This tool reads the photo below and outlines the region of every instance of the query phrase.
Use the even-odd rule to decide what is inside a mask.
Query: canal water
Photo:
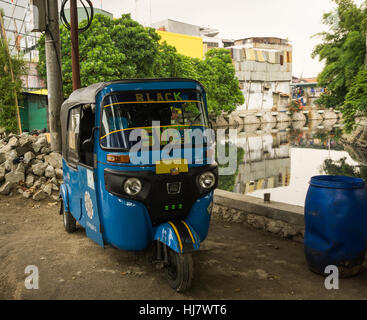
[[[304,206],[305,199],[311,177],[320,174],[341,174],[361,176],[366,168],[361,166],[360,155],[357,150],[347,149],[340,141],[343,126],[334,120],[324,122],[316,121],[308,123],[302,122],[272,124],[245,126],[237,129],[237,138],[235,142],[237,149],[237,172],[231,176],[220,176],[218,188],[242,194],[263,198],[265,193],[271,193],[271,200],[295,205]],[[231,143],[228,128],[225,141],[216,141],[220,143]]]

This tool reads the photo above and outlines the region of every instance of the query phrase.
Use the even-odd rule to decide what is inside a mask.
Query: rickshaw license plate
[[[188,164],[187,159],[174,159],[170,160],[164,160],[156,161],[156,174],[167,174],[176,175],[183,172],[188,172]]]

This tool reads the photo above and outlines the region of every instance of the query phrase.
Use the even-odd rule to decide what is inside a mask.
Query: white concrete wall
[[[275,104],[273,97],[273,93],[279,93],[290,94],[290,82],[284,82],[276,81],[267,83],[269,89],[264,89],[264,82],[241,82],[243,87],[242,91],[245,99],[245,103],[237,108],[238,111],[243,110],[270,110]],[[279,98],[278,108],[279,110],[287,105],[286,101],[281,101],[281,98]]]

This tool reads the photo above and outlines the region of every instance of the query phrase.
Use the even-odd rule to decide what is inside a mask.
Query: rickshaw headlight
[[[134,196],[138,194],[141,191],[142,187],[141,181],[137,178],[128,178],[125,182],[123,186],[124,187],[124,191],[129,195]]]
[[[198,181],[200,186],[205,189],[209,189],[213,187],[216,181],[215,175],[211,172],[209,171],[204,173],[199,176],[199,180]]]

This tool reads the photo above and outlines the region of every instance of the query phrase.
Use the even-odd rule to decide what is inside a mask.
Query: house
[[[319,99],[322,94],[327,91],[327,89],[319,86],[318,87],[317,78],[302,78],[293,77],[291,85],[292,95],[292,99],[300,102],[304,106],[308,106],[315,107],[315,100]]]
[[[236,75],[240,82],[240,86],[245,98],[245,104],[237,108],[238,111],[244,110],[265,111],[282,111],[286,109],[290,101],[291,94],[292,68],[292,46],[288,40],[274,37],[253,37],[234,41],[234,45],[229,47],[236,73]]]
[[[233,40],[223,40],[216,37],[219,33],[219,30],[208,27],[203,27],[173,20],[171,19],[167,19],[152,24],[152,27],[156,28],[158,34],[161,36],[162,40],[175,47],[179,53],[192,57],[203,59],[206,52],[212,48],[220,48],[227,47],[234,44]]]

